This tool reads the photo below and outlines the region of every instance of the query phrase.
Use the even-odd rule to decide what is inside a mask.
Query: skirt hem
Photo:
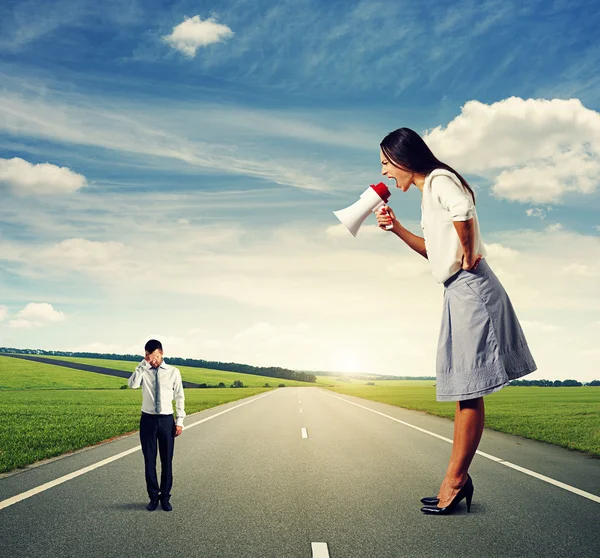
[[[451,401],[463,401],[478,398],[496,392],[510,384],[511,381],[519,378],[537,370],[537,365],[533,364],[532,366],[529,366],[520,372],[511,374],[511,377],[505,381],[495,386],[490,387],[474,392],[467,394],[436,395],[436,399],[438,402]]]

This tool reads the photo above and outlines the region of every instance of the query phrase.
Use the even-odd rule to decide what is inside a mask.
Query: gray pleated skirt
[[[438,401],[459,401],[477,398],[498,391],[512,380],[534,372],[537,368],[510,300],[502,285],[485,260],[483,258],[475,271],[461,270],[444,283],[444,306],[438,344],[436,367],[436,397]]]

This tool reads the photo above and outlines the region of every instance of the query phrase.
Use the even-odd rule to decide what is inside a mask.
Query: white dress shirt
[[[136,389],[142,386],[142,412],[156,415],[156,400],[155,387],[156,377],[158,373],[159,389],[158,414],[164,415],[173,414],[172,400],[176,401],[176,425],[183,426],[183,421],[186,414],[184,408],[184,393],[180,371],[176,368],[163,361],[158,369],[152,368],[146,360],[142,360],[128,380],[129,387]]]
[[[485,257],[487,252],[481,237],[477,215],[471,194],[462,184],[456,175],[444,169],[436,169],[426,177],[423,190],[421,227],[423,231],[427,254],[433,276],[441,284],[461,269],[461,262],[463,251],[458,234],[453,224],[454,221],[465,221],[474,218],[474,242],[473,251]]]

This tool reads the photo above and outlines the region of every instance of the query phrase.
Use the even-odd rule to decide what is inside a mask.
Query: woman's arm
[[[475,246],[474,205],[473,200],[463,187],[459,186],[455,181],[446,176],[437,176],[431,181],[432,195],[437,198],[439,202],[450,214],[462,248],[463,254],[461,265],[464,270],[475,270],[482,256],[474,252]]]
[[[392,232],[401,239],[412,249],[428,260],[428,258],[424,238],[415,235],[403,227],[396,218],[392,209],[387,206],[383,206],[376,214],[379,227],[385,230],[385,226],[394,225],[390,231]]]
[[[428,259],[424,238],[418,236],[412,233],[406,229],[397,221],[395,221],[392,231],[395,234],[406,243],[409,247],[422,256],[426,259]]]
[[[467,269],[476,268],[478,263],[482,255],[474,253],[474,244],[475,234],[474,219],[472,218],[465,221],[453,221],[454,227],[458,235],[463,251],[463,260],[462,265],[463,269]]]

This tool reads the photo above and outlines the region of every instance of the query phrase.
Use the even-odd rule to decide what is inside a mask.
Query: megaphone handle
[[[390,223],[392,224],[386,226],[385,229],[386,230],[392,230],[393,228],[393,223]],[[381,210],[387,215],[389,215],[389,213],[384,209]]]

